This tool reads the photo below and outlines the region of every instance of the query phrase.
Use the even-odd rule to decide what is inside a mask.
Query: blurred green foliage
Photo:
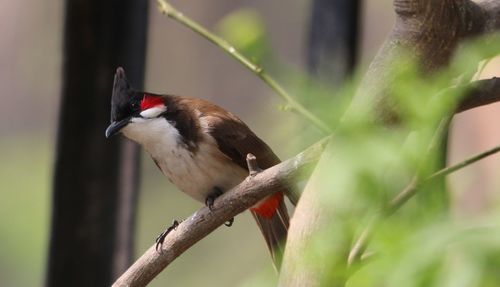
[[[466,222],[460,222],[450,216],[442,182],[427,182],[418,188],[419,193],[392,216],[383,220],[377,227],[368,247],[369,253],[373,252],[373,258],[349,268],[346,266],[347,254],[352,244],[370,220],[378,216],[381,210],[417,176],[420,182],[443,167],[442,139],[446,134],[446,129],[440,129],[451,117],[455,108],[465,92],[464,84],[470,81],[480,61],[491,57],[499,51],[500,42],[497,38],[480,39],[463,45],[448,69],[427,74],[421,73],[420,66],[407,55],[401,54],[393,68],[394,85],[385,93],[384,105],[397,113],[398,123],[390,126],[380,123],[377,119],[380,107],[374,108],[377,101],[367,101],[351,107],[348,116],[338,115],[331,118],[336,129],[334,137],[316,171],[315,191],[320,194],[326,217],[330,220],[320,227],[314,239],[303,251],[303,266],[315,266],[314,270],[326,270],[322,280],[324,286],[331,286],[333,281],[349,278],[347,286],[498,286],[500,279],[498,268],[500,250],[498,216],[498,207],[494,207],[491,216],[483,218],[471,218]],[[353,96],[332,91],[332,95],[349,98]]]
[[[249,9],[239,9],[230,13],[218,22],[216,26],[216,30],[220,35],[223,38],[233,45],[238,50],[247,57],[251,59],[254,63],[261,64],[270,59],[270,51],[271,51],[267,37],[265,26],[263,20],[255,10]]]

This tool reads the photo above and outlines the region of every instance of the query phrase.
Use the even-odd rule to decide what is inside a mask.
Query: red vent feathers
[[[161,96],[151,96],[153,95],[144,94],[144,96],[140,104],[141,110],[142,111],[147,110],[147,109],[162,105],[164,105],[164,102]]]
[[[250,208],[250,210],[265,218],[266,218],[270,219],[276,212],[281,200],[283,199],[283,195],[282,191],[268,197],[263,201],[259,202],[257,206]]]

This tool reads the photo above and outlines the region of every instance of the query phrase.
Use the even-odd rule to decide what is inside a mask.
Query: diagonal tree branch
[[[197,242],[209,234],[218,227],[255,204],[264,197],[273,193],[273,191],[281,188],[288,183],[302,180],[308,176],[325,148],[329,138],[325,138],[303,152],[292,158],[268,169],[258,172],[255,168],[248,178],[230,191],[220,196],[215,202],[211,212],[206,206],[184,221],[166,237],[160,252],[156,252],[156,245],[151,246],[112,286],[145,286],[176,258]],[[256,166],[256,161],[249,157],[249,165]]]
[[[293,158],[264,171],[253,174],[246,180],[229,192],[217,199],[213,208],[213,212],[204,207],[179,225],[176,230],[168,235],[159,254],[153,246],[149,249],[115,282],[114,286],[144,286],[181,254],[190,247],[228,220],[252,206],[262,198],[270,194],[288,181],[294,181],[304,177],[304,171],[315,165],[325,147],[326,139]],[[399,23],[387,45],[392,46],[416,47],[417,57],[424,59],[422,64],[425,70],[433,70],[446,65],[459,40],[469,36],[479,34],[496,29],[499,21],[488,19],[499,13],[485,13],[487,5],[498,5],[489,1],[483,1],[476,3],[464,0],[443,0],[441,5],[436,1],[431,5],[432,0],[422,1],[401,1],[396,0],[395,5]],[[219,38],[211,38],[212,34],[205,30],[200,30],[200,26],[180,14],[169,12],[170,6],[166,6],[164,0],[159,0],[160,8],[164,13],[189,27],[223,48],[244,65],[266,81],[265,73],[258,67],[249,62],[245,62],[245,58],[239,58],[240,54],[225,42],[219,42]],[[490,91],[489,89],[473,88],[467,96],[463,110],[489,103],[495,101],[494,89],[498,85],[495,78]],[[449,27],[436,31],[418,30],[423,21],[420,17],[412,17],[412,13],[429,16],[442,14],[446,17],[431,17],[437,21],[449,22],[454,24],[451,32]],[[371,70],[376,72],[384,69],[384,65],[379,69],[373,68],[388,60],[385,56],[391,55],[391,49],[382,55],[387,59],[376,61]],[[287,94],[271,81],[267,83],[289,102]],[[454,13],[428,13],[429,7],[434,8],[438,5],[438,10],[449,10]],[[459,13],[456,2],[465,1],[467,5],[464,13]],[[325,131],[330,133],[330,129],[317,120],[312,116],[313,121]],[[439,35],[431,41],[421,36],[426,34]],[[371,96],[384,90],[385,84],[381,88],[370,91]],[[386,73],[379,73],[378,77],[387,83]],[[434,27],[441,25],[428,25]],[[478,87],[483,87],[481,82]],[[378,78],[372,75],[368,77]]]
[[[186,250],[232,217],[244,211],[287,181],[296,181],[302,177],[296,177],[315,165],[330,138],[330,137],[324,139],[295,157],[260,173],[255,157],[249,155],[247,159],[251,171],[248,179],[218,199],[214,205],[213,211],[209,212],[207,208],[203,208],[197,212],[177,227],[176,231],[167,237],[163,246],[162,253],[158,253],[153,246],[139,259],[115,282],[114,286],[144,286]],[[465,97],[457,112],[461,112],[470,109],[495,102],[500,100],[500,82],[498,78],[474,82]],[[377,217],[372,220],[359,237],[349,256],[349,264],[351,265],[359,260],[376,225],[381,218]],[[412,180],[408,187],[397,196],[389,205],[390,212],[383,213],[390,215],[401,206],[418,191],[416,180]],[[499,151],[498,147],[466,161],[467,165]],[[448,170],[455,171],[455,167],[451,167],[431,176],[428,180],[449,174]],[[462,165],[457,165],[462,169]]]

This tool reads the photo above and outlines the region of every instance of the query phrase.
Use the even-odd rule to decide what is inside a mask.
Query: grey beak
[[[106,130],[105,133],[106,138],[110,138],[112,136],[116,134],[124,127],[129,123],[130,118],[126,118],[124,119],[119,121],[115,121],[110,124]]]

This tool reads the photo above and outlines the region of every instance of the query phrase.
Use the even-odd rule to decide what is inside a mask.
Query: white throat
[[[155,153],[155,146],[158,146],[160,141],[164,146],[174,146],[178,144],[181,139],[181,137],[177,129],[170,124],[165,118],[162,117],[158,118],[154,118],[150,119],[146,118],[133,118],[129,124],[122,129],[122,133],[129,138],[144,146],[147,151],[152,154]],[[166,139],[169,142],[165,142]]]

